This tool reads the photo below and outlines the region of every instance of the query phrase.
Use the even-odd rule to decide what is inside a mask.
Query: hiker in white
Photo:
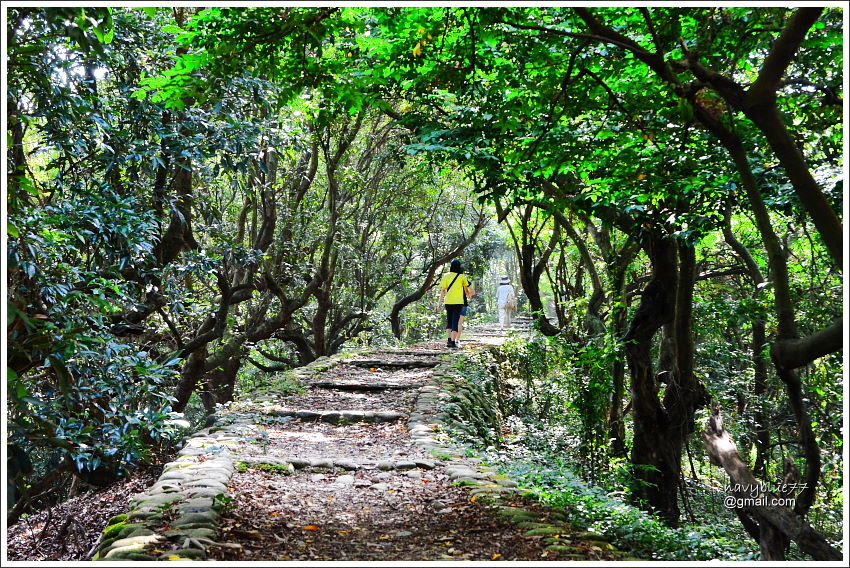
[[[500,330],[510,328],[513,315],[516,309],[516,293],[507,276],[502,276],[497,291],[497,304],[499,312]]]

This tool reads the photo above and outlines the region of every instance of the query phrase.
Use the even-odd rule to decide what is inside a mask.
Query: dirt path
[[[228,485],[235,501],[223,519],[221,540],[239,546],[220,549],[209,558],[224,560],[492,560],[530,560],[549,556],[539,539],[524,538],[522,529],[495,518],[492,512],[470,498],[468,489],[453,485],[440,460],[412,442],[406,426],[420,388],[429,383],[432,371],[444,353],[436,344],[402,351],[389,351],[358,358],[337,366],[313,380],[305,395],[289,397],[266,411],[281,417],[266,425],[267,439],[261,444],[243,444],[234,459],[252,465],[239,467]],[[336,424],[312,420],[312,413],[339,413],[340,417],[353,410],[373,412],[376,421]],[[287,473],[285,464],[294,463],[299,468]]]
[[[196,559],[239,561],[318,560],[372,561],[477,560],[595,560],[616,558],[609,545],[590,534],[580,539],[554,515],[524,500],[515,483],[490,471],[477,460],[440,445],[435,437],[442,405],[434,375],[452,353],[442,345],[435,343],[402,349],[389,349],[299,371],[307,391],[296,396],[271,393],[238,402],[216,415],[214,426],[194,437],[151,489],[134,499],[130,516],[114,519],[105,534],[116,537],[100,548],[101,559]],[[468,336],[464,350],[502,342],[505,335],[486,327]]]

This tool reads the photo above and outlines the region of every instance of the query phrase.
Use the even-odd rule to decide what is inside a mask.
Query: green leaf
[[[20,177],[19,179],[20,187],[26,192],[32,195],[38,195],[38,191],[35,187],[32,181],[27,177]]]
[[[162,26],[161,30],[166,33],[175,33],[173,34],[185,33],[185,30],[184,30],[178,26],[174,25],[167,25],[163,27]]]

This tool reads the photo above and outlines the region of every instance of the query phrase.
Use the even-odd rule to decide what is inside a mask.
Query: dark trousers
[[[462,308],[464,307],[463,304],[445,304],[446,314],[446,322],[447,320],[446,328],[452,331],[458,331],[458,326]]]

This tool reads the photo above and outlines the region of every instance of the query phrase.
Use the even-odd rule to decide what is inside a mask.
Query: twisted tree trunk
[[[693,248],[681,243],[678,247],[671,241],[658,235],[649,235],[647,251],[653,267],[653,278],[642,293],[641,301],[624,339],[631,376],[634,435],[631,460],[637,477],[643,484],[643,495],[651,509],[655,511],[670,525],[677,525],[680,513],[677,500],[681,468],[682,451],[693,428],[695,410],[708,402],[707,392],[693,374],[692,309],[693,288],[696,274]],[[665,376],[667,384],[663,397],[659,396],[660,385],[651,360],[652,341],[656,333],[666,324],[672,324],[671,372]]]

